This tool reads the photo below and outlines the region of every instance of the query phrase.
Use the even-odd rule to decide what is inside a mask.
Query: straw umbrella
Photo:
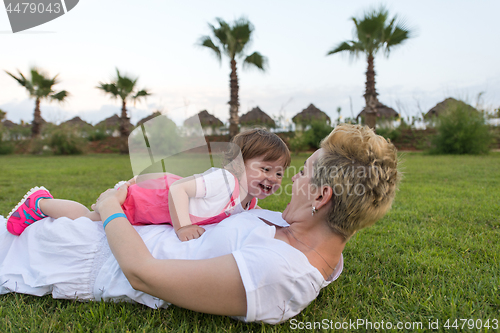
[[[300,129],[305,129],[306,126],[310,124],[314,121],[320,121],[328,124],[332,123],[330,117],[324,112],[319,109],[311,103],[310,105],[292,118],[292,120],[296,125]]]
[[[467,109],[471,112],[478,112],[475,108],[469,105],[462,101],[457,100],[453,98],[446,98],[445,100],[437,104],[432,108],[424,115],[424,119],[429,120],[440,115],[444,112],[451,107],[461,106]]]
[[[394,109],[390,107],[385,105],[377,100],[375,107],[375,116],[378,122],[381,120],[385,120],[385,122],[389,122],[389,127],[392,127],[392,122],[390,121],[396,118],[399,117],[399,113],[394,110]],[[363,118],[366,122],[366,118],[369,114],[370,110],[369,106],[365,106],[363,110],[357,115],[356,119],[359,123],[359,118]],[[383,121],[381,124],[383,128]]]
[[[161,115],[161,112],[159,111],[155,111],[157,112],[154,112],[150,115],[138,121],[136,125],[137,127],[156,117]]]
[[[197,114],[187,119],[183,123],[185,127],[190,128],[194,128],[199,122],[207,135],[218,134],[220,133],[219,128],[224,126],[223,122],[213,115],[206,110],[202,110]]]
[[[270,116],[264,112],[257,106],[250,111],[240,117],[240,123],[243,127],[247,127],[251,128],[252,127],[261,126],[269,128],[276,128],[276,123]]]

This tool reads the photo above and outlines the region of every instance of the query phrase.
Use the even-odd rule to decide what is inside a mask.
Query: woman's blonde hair
[[[382,137],[375,134],[373,130],[366,126],[342,124],[336,127],[321,143],[322,153],[314,165],[314,173],[310,183],[318,187],[328,185],[333,189],[332,204],[327,217],[327,223],[333,231],[343,236],[346,241],[358,230],[369,226],[385,215],[392,205],[399,179],[397,167],[397,150],[391,142]]]

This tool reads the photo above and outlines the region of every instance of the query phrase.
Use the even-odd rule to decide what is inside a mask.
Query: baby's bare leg
[[[58,199],[41,199],[39,202],[39,206],[41,210],[44,214],[53,218],[66,217],[71,219],[75,219],[81,217],[86,216],[91,213],[89,209],[83,205],[77,202],[68,200]],[[100,216],[99,218],[96,220],[100,220]]]

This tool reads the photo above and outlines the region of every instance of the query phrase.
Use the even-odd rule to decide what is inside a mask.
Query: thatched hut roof
[[[61,123],[61,125],[67,125],[72,127],[83,128],[88,128],[93,127],[92,125],[82,120],[80,117],[77,116],[65,122]]]
[[[258,107],[255,107],[250,111],[240,117],[239,121],[241,125],[251,125],[249,126],[256,125],[262,125],[272,127],[276,127],[276,124],[274,120],[257,106]]]
[[[158,110],[150,115],[138,121],[136,126],[139,126],[148,121],[156,117],[161,115],[161,114]]]
[[[47,124],[52,124],[54,123],[48,122],[42,117],[40,117],[41,119],[41,123],[42,125]],[[34,122],[32,121],[30,124],[31,124]]]
[[[120,125],[120,117],[116,114],[114,114],[114,115],[102,121],[95,125],[95,127],[100,128],[104,128],[108,130],[114,129],[118,129]],[[134,129],[133,125],[129,123],[128,129],[130,131]]]
[[[15,123],[9,120],[6,119],[2,121],[2,124],[5,128],[10,129],[15,128],[17,126],[22,126],[20,125]]]
[[[308,107],[304,109],[299,113],[292,118],[292,121],[296,124],[310,124],[312,121],[317,120],[326,121],[324,122],[330,123],[331,121],[330,117],[325,113],[316,107],[311,103]]]
[[[116,114],[114,114],[114,115],[100,122],[95,126],[98,127],[102,126],[110,128],[113,127],[118,127],[120,124],[120,117]]]
[[[397,112],[392,108],[385,105],[380,102],[377,102],[376,108],[377,112],[377,118],[387,118],[385,119],[395,118],[399,116],[398,112]],[[357,115],[356,119],[359,119],[359,117],[364,117],[366,113],[367,108],[365,105],[365,108]]]
[[[224,125],[223,122],[216,117],[211,114],[209,114],[207,110],[202,110],[204,111],[201,111],[197,114],[189,118],[184,121],[184,126],[191,126],[196,125],[198,118],[200,122],[202,127],[220,127]]]
[[[438,116],[445,110],[451,107],[461,106],[464,107],[472,112],[473,111],[479,112],[475,109],[475,108],[469,105],[462,101],[454,99],[455,98],[448,98],[443,101],[437,104],[432,108],[424,115],[424,119],[429,119],[433,117]]]

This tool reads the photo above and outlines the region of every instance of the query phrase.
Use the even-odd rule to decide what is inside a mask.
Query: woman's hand
[[[178,237],[181,241],[188,241],[190,240],[199,238],[205,231],[205,229],[197,225],[188,225],[180,228],[176,231],[176,233]]]
[[[111,200],[115,200],[121,205],[124,203],[127,196],[128,187],[131,185],[130,181],[122,185],[118,190],[110,189],[109,189],[102,193],[101,194],[96,201],[97,202],[90,207],[99,214],[99,208],[103,206],[107,201]]]

